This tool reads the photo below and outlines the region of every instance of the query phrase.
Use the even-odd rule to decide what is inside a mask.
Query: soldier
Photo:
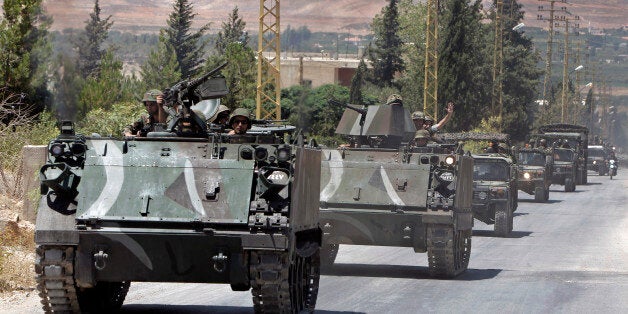
[[[454,103],[450,101],[447,105],[446,109],[447,113],[445,117],[440,121],[436,124],[434,124],[434,120],[431,116],[427,115],[424,116],[423,127],[423,129],[427,130],[432,134],[436,133],[441,130],[446,123],[450,120],[452,115],[453,115],[454,109]]]
[[[224,105],[220,105],[216,113],[211,117],[209,122],[215,124],[220,125],[224,125],[229,121],[229,117],[231,112],[229,108],[228,107]]]
[[[229,120],[229,124],[232,129],[228,134],[231,135],[241,135],[246,134],[247,130],[251,128],[251,122],[250,117],[249,119],[250,114],[248,110],[244,108],[238,108],[234,110],[234,111]]]
[[[545,149],[547,149],[547,143],[546,139],[541,139],[539,142],[539,147]]]
[[[413,141],[413,146],[418,147],[424,147],[430,142],[432,142],[432,138],[430,133],[426,130],[417,130],[415,134]]]
[[[163,94],[160,90],[152,89],[145,93],[142,102],[145,106],[147,112],[146,114],[142,114],[138,120],[132,124],[126,126],[124,132],[124,136],[146,136],[147,133],[155,130],[155,124],[160,123],[164,124],[169,122],[171,118],[162,106],[163,102]]]

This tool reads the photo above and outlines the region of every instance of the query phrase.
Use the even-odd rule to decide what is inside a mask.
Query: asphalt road
[[[612,180],[591,173],[588,186],[577,186],[576,192],[565,193],[562,186],[552,185],[549,203],[533,203],[533,196],[520,192],[520,204],[515,216],[513,234],[508,238],[493,238],[492,227],[476,221],[472,241],[472,252],[468,271],[454,280],[429,279],[426,254],[415,254],[411,249],[363,246],[341,246],[336,264],[321,277],[316,313],[413,313],[424,312],[447,313],[473,312],[486,313],[628,313],[628,171],[620,171],[619,176]],[[233,292],[225,285],[193,284],[163,284],[133,283],[123,307],[123,312],[154,312],[252,313],[251,292]]]
[[[426,253],[418,254],[407,248],[356,246],[341,246],[337,262],[331,269],[324,271],[321,278],[316,313],[611,313],[628,313],[628,170],[622,169],[615,180],[591,174],[588,186],[578,186],[575,193],[562,193],[562,186],[552,186],[549,203],[533,203],[533,196],[520,192],[520,203],[514,221],[514,230],[510,238],[493,238],[492,227],[476,221],[472,241],[472,252],[468,271],[454,280],[431,279],[428,275]],[[250,292],[232,292],[228,285],[189,284],[133,283],[121,311],[128,313],[253,313]],[[0,298],[0,313],[34,313],[42,311],[36,291]]]

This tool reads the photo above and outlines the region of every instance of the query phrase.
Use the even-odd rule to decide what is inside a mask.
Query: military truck
[[[552,184],[556,184],[563,185],[565,192],[572,192],[576,190],[576,181],[578,165],[577,156],[576,152],[572,149],[568,148],[554,148],[553,161],[554,159],[552,178]]]
[[[165,131],[149,132],[147,136],[120,139],[76,134],[71,123],[63,123],[60,135],[48,144],[49,158],[40,171],[42,195],[37,215],[35,236],[37,285],[45,311],[100,312],[116,311],[122,304],[131,282],[182,282],[230,284],[234,291],[251,290],[255,312],[282,313],[314,310],[318,288],[322,231],[319,226],[318,210],[321,150],[287,141],[267,130],[246,136],[230,136],[212,132],[193,112],[194,100],[222,97],[227,93],[224,79],[212,78],[197,84],[196,80],[171,88],[168,100],[173,95],[181,113]]]
[[[588,147],[588,156],[587,160],[588,168],[589,169],[596,172],[601,176],[605,175],[608,171],[606,163],[609,154],[607,149],[601,145],[593,145]]]
[[[490,144],[484,149],[480,149],[481,153],[471,154],[474,160],[472,209],[474,218],[487,224],[494,225],[494,232],[496,236],[506,237],[513,230],[513,217],[518,205],[517,169],[510,145],[510,138],[508,134],[498,133],[470,133],[446,133],[441,135],[441,139],[447,142],[471,142],[476,146],[480,144]]]
[[[574,162],[576,177],[576,184],[583,185],[587,183],[588,179],[587,171],[588,149],[589,142],[588,137],[589,129],[583,126],[570,124],[550,124],[539,127],[539,138],[544,138],[551,144],[556,143],[560,143],[560,145],[554,145],[573,149],[576,154]]]
[[[516,150],[518,173],[518,189],[525,192],[530,195],[534,195],[536,202],[547,202],[549,199],[550,186],[552,182],[552,173],[553,168],[552,149],[539,147],[535,148],[520,148]]]
[[[429,274],[438,277],[453,277],[467,270],[471,248],[471,236],[473,220],[471,209],[473,158],[462,154],[458,146],[450,144],[429,144],[425,147],[414,147],[405,141],[415,132],[408,110],[399,105],[371,105],[367,107],[348,105],[336,129],[336,133],[351,137],[352,145],[322,150],[320,221],[323,231],[323,245],[321,251],[321,260],[324,265],[333,265],[340,245],[364,245],[410,247],[419,253],[428,252]]]

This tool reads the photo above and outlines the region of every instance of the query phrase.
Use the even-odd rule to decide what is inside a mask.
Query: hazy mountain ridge
[[[281,28],[306,26],[313,31],[336,31],[366,32],[366,29],[356,29],[370,24],[373,18],[389,2],[385,0],[346,0],[326,1],[295,0],[281,2]],[[172,0],[112,0],[100,2],[102,18],[111,15],[115,30],[137,32],[155,32],[166,25],[167,16],[172,10]],[[603,28],[617,28],[628,24],[628,0],[593,1],[583,0],[572,0],[570,5],[556,2],[556,7],[566,6],[573,14],[581,17],[581,27],[588,27],[590,22],[592,27]],[[48,0],[44,2],[47,10],[54,18],[53,30],[61,30],[67,28],[82,28],[93,8],[93,1],[77,0]],[[226,0],[205,1],[191,1],[197,14],[195,21],[197,25],[212,22],[212,30],[220,30],[221,22],[226,19],[235,6],[234,1]],[[236,1],[240,14],[250,30],[256,31],[258,26],[259,0]],[[536,20],[537,13],[547,16],[547,12],[539,13],[537,8],[541,5],[549,8],[549,2],[534,0],[522,0],[526,14],[526,25],[545,27],[547,22]],[[486,7],[492,1],[484,1]]]

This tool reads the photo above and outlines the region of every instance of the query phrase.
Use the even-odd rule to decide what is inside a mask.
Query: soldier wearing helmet
[[[546,139],[541,139],[539,142],[539,147],[542,148],[546,149],[547,147],[547,143]]]
[[[214,124],[221,125],[226,125],[229,120],[231,111],[228,107],[224,105],[220,105],[218,109],[215,114],[211,117],[209,122]]]
[[[427,145],[428,143],[432,141],[432,138],[430,133],[426,130],[421,129],[421,130],[416,131],[413,141],[413,146],[418,147],[423,147]]]
[[[149,132],[155,131],[155,124],[166,124],[171,120],[170,117],[163,107],[163,94],[160,90],[152,89],[145,93],[141,101],[145,106],[147,113],[141,115],[139,119],[125,128],[124,133],[125,136],[145,136]]]
[[[244,108],[236,108],[232,114],[229,120],[229,124],[232,129],[228,134],[231,135],[242,135],[246,133],[251,127],[251,123],[250,114],[248,110]]]
[[[446,123],[450,120],[452,115],[453,115],[454,109],[454,104],[453,102],[449,102],[446,108],[447,114],[438,123],[434,124],[434,120],[431,116],[427,115],[425,115],[423,123],[423,129],[427,130],[432,134],[436,133],[441,130]]]

